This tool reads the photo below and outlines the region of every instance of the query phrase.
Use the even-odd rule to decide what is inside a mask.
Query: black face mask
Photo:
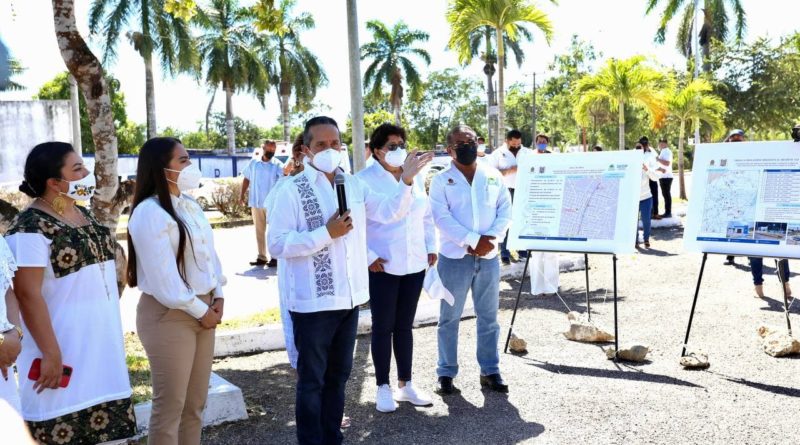
[[[522,146],[509,146],[508,149],[512,152],[516,153],[521,147]]]
[[[477,157],[477,146],[474,142],[472,143],[462,143],[457,145],[455,149],[456,153],[456,161],[461,164],[467,166],[472,165],[476,161]]]
[[[266,152],[265,151],[264,156],[268,161],[272,159],[275,154],[274,152]]]

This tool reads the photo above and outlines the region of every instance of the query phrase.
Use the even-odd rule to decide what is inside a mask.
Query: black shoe
[[[268,264],[266,260],[260,259],[256,259],[258,260],[248,263],[252,266],[264,266]]]
[[[511,263],[510,258],[504,257],[502,257],[501,260],[502,264],[505,265],[510,265]]]
[[[724,264],[727,265],[734,265],[735,263],[735,257],[731,256],[727,256]]]
[[[274,268],[272,267],[277,267],[277,260],[274,258],[267,263],[267,267]]]
[[[483,376],[483,374],[480,378],[480,383],[482,388],[488,388],[494,391],[502,393],[508,393],[508,385],[505,384],[500,374],[491,374],[493,375]]]
[[[460,390],[454,386],[452,377],[439,376],[438,383],[435,392],[441,395],[449,395],[457,393],[460,393]]]
[[[526,259],[528,256],[528,252],[526,251],[518,251],[518,256],[520,260],[522,259]]]
[[[672,215],[670,214],[666,214],[666,213],[662,215],[661,216],[662,219],[672,218]]]

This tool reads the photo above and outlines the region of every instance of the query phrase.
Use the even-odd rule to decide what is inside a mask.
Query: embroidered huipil
[[[223,298],[222,286],[226,284],[219,259],[215,250],[212,229],[198,203],[186,195],[178,197],[171,195],[173,207],[188,229],[184,261],[187,286],[179,275],[176,260],[179,241],[179,233],[177,224],[173,219],[161,206],[155,197],[148,198],[139,204],[134,210],[127,227],[137,254],[137,274],[139,290],[152,296],[160,303],[168,308],[183,310],[195,318],[200,318],[208,311],[208,305],[196,296],[213,292],[216,298]]]
[[[430,201],[434,220],[440,232],[440,254],[450,259],[459,259],[467,255],[467,247],[475,248],[482,235],[494,236],[493,244],[497,245],[502,240],[511,221],[511,201],[510,194],[503,182],[500,172],[479,163],[471,185],[454,164],[433,178],[430,188]],[[498,256],[496,247],[483,257],[488,259]]]
[[[419,174],[412,185],[413,202],[407,216],[387,225],[367,217],[368,264],[372,264],[378,257],[388,261],[382,265],[386,273],[399,276],[415,273],[425,270],[428,265],[427,254],[437,252],[435,228],[428,198],[424,188],[424,178]],[[398,180],[375,161],[373,165],[355,174],[374,191],[389,193],[397,187]]]
[[[129,418],[125,411],[133,406],[130,402],[131,390],[125,358],[115,263],[114,240],[108,228],[99,224],[85,208],[77,207],[91,223],[87,226],[73,227],[36,208],[29,208],[17,215],[5,238],[19,268],[43,268],[41,294],[49,312],[50,320],[61,353],[62,363],[73,368],[69,386],[36,394],[33,388],[35,382],[27,378],[33,360],[44,357],[23,319],[24,340],[17,362],[23,418],[29,422],[45,422],[40,425],[28,424],[37,439],[40,427],[48,436],[59,423],[65,428],[76,428],[88,409],[102,409],[109,414],[111,428],[120,430],[123,437],[133,436],[135,424],[132,411]],[[92,443],[81,430],[75,429],[74,442]],[[116,407],[113,412],[98,405],[111,403]],[[65,416],[61,422],[47,422],[60,416]],[[110,434],[104,427],[102,433]]]
[[[351,309],[369,300],[366,232],[367,218],[386,223],[396,221],[407,214],[412,202],[412,188],[401,181],[384,196],[371,189],[357,177],[346,175],[346,198],[353,222],[353,230],[344,236],[332,239],[326,227],[328,220],[337,211],[338,205],[334,187],[324,174],[307,164],[305,170],[292,178],[278,190],[282,194],[280,208],[273,211],[268,238],[268,247],[271,255],[285,262],[285,267],[279,268],[279,281],[285,283],[280,288],[288,294],[285,300],[289,311],[305,313],[332,310]]]

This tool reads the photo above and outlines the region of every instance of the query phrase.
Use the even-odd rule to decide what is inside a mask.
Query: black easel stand
[[[615,254],[592,252],[577,252],[584,254],[585,266],[586,291],[585,292],[588,320],[591,321],[591,309],[589,295],[589,266],[588,257],[589,253],[604,255],[612,255],[613,264],[614,310],[614,325],[615,347],[616,351],[615,356],[616,361],[619,349],[618,340],[618,324],[617,301],[618,297],[617,280],[617,258]],[[535,251],[528,250],[519,289],[516,299],[510,327],[509,328],[504,349],[504,353],[508,353],[509,344],[515,321],[522,292],[532,252]],[[549,251],[543,250],[538,250],[534,252],[567,253],[577,253],[575,252]]]
[[[709,253],[703,253],[702,261],[695,292],[683,346],[681,356],[685,356],[692,324],[702,280],[705,266]],[[784,279],[784,267],[781,261],[783,258],[779,259],[775,259],[778,274],[782,289],[784,302],[784,309],[789,335],[791,335],[792,331],[789,313],[789,306]]]

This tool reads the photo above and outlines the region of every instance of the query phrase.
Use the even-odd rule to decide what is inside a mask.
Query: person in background
[[[655,157],[644,151],[646,145],[641,141],[646,138],[644,136],[636,146],[636,150],[642,150],[642,171],[640,187],[640,195],[639,212],[643,229],[643,240],[645,248],[650,248],[651,223],[653,199],[651,184],[659,179],[658,165],[655,161]],[[637,231],[636,248],[639,249],[638,230],[638,223],[637,225]]]
[[[518,159],[522,155],[532,153],[532,150],[522,146],[522,133],[518,130],[511,130],[506,135],[505,144],[492,152],[490,165],[495,168],[501,173],[503,182],[510,193],[512,201],[514,197]],[[506,232],[500,246],[500,252],[501,260],[504,265],[509,265],[511,260],[511,255],[507,247],[507,243],[508,237]],[[527,255],[527,251],[518,251],[519,258],[525,258]]]
[[[365,158],[365,168],[367,168],[374,164],[375,160],[373,156],[372,157],[372,152],[370,148],[370,140],[365,140],[364,147],[366,160]]]
[[[13,255],[4,239],[0,236],[0,378],[0,401],[7,401],[16,412],[21,414],[21,407],[16,378],[13,367],[21,350],[21,344],[23,336],[17,299],[12,289],[12,280],[17,269],[16,262]]]
[[[430,188],[430,199],[433,216],[441,237],[440,257],[437,270],[443,285],[453,296],[455,301],[452,306],[442,300],[437,330],[438,346],[438,363],[436,371],[438,378],[437,394],[448,395],[459,392],[452,381],[458,373],[458,330],[467,295],[471,290],[477,322],[477,360],[480,367],[480,385],[497,392],[508,393],[508,387],[500,375],[498,344],[500,329],[497,319],[499,300],[500,265],[497,258],[497,239],[504,236],[511,221],[511,197],[501,175],[496,169],[483,166],[477,162],[477,148],[475,132],[469,126],[459,125],[449,131],[447,137],[447,151],[453,159],[449,167],[433,178]]]
[[[345,174],[339,168],[342,146],[339,129],[335,120],[325,116],[317,116],[306,122],[303,134],[303,146],[306,168],[280,188],[283,199],[281,211],[275,213],[268,239],[270,253],[286,266],[279,269],[279,280],[286,283],[279,289],[289,294],[285,297],[293,325],[294,342],[298,351],[297,370],[298,376],[295,407],[297,439],[300,444],[341,444],[343,437],[341,430],[345,397],[345,389],[352,367],[359,307],[368,301],[369,295],[366,231],[368,219],[383,223],[390,223],[405,217],[412,203],[412,187],[414,178],[433,157],[432,153],[416,156],[415,152],[410,153],[403,164],[403,171],[395,189],[382,194],[370,188],[360,178]],[[335,175],[341,175],[344,182],[348,210],[340,215],[334,181]]]
[[[661,217],[658,213],[659,201],[658,195],[659,197],[659,180],[650,179],[648,183],[652,200],[651,219],[660,221]],[[649,140],[647,136],[642,136],[638,141],[642,148],[646,157],[652,159],[652,164],[659,168],[658,163],[656,160],[657,155],[653,149],[649,145]],[[659,175],[663,170],[658,171]]]
[[[5,238],[18,266],[13,282],[22,318],[22,350],[18,358],[19,379],[22,415],[35,439],[44,444],[84,443],[91,444],[127,439],[136,434],[136,423],[131,397],[132,393],[126,364],[115,263],[115,240],[109,228],[99,223],[90,211],[76,202],[88,203],[95,191],[95,177],[85,166],[82,159],[68,142],[47,142],[38,145],[27,155],[21,191],[34,199],[28,208],[17,215]],[[36,380],[25,378],[32,373],[39,376]]]
[[[749,262],[754,285],[754,289],[755,293],[758,298],[764,298],[763,283],[763,257],[748,257]],[[779,261],[780,267],[783,268],[784,273],[782,277],[787,296],[792,296],[791,288],[789,283],[790,275],[789,262],[785,259]],[[735,129],[730,132],[725,141],[733,143],[746,141],[746,136],[744,131],[740,129]],[[734,256],[726,256],[726,264],[734,264]]]
[[[557,253],[547,252],[533,252],[532,257],[530,262],[531,294],[536,296],[540,295],[542,296],[553,295],[558,291],[559,285],[559,257]],[[536,138],[536,150],[532,152],[538,155],[552,153],[547,149],[549,142],[549,137],[544,134],[538,134]]]
[[[259,159],[252,160],[244,171],[240,199],[250,207],[256,235],[256,243],[258,255],[255,261],[249,263],[253,266],[277,267],[275,259],[267,260],[266,235],[268,223],[268,216],[264,204],[266,197],[277,182],[283,175],[283,166],[273,161],[276,149],[276,142],[267,139],[262,147],[263,153]]]
[[[425,191],[424,178],[417,176],[413,186],[411,207],[406,217],[391,223],[384,223],[367,218],[367,239],[369,271],[370,306],[372,314],[372,337],[371,346],[377,386],[376,407],[379,412],[394,412],[398,406],[395,401],[404,401],[419,406],[426,406],[432,403],[431,399],[412,383],[413,334],[412,327],[427,268],[434,265],[437,259],[436,235],[428,197]],[[376,128],[371,135],[371,150],[376,163],[355,175],[373,190],[384,193],[395,190],[403,172],[403,164],[407,156],[405,145],[406,132],[403,128],[386,123]],[[398,387],[395,393],[390,385],[390,366],[393,351],[397,370]]]
[[[197,188],[202,174],[192,163],[180,140],[169,137],[156,137],[145,142],[140,151],[137,167],[136,185],[128,228],[128,286],[139,288],[142,293],[137,306],[136,327],[151,367],[153,397],[148,436],[149,445],[199,444],[201,439],[203,410],[206,402],[214,350],[215,328],[221,322],[224,306],[222,287],[226,282],[215,248],[212,229],[201,208],[186,192]]]
[[[662,173],[659,183],[664,201],[664,206],[665,210],[661,218],[672,218],[672,202],[671,189],[673,181],[673,172],[672,165],[673,155],[670,149],[666,138],[660,138],[658,145],[659,150],[657,160],[659,167],[658,171]],[[656,209],[656,214],[658,214],[658,209]]]

